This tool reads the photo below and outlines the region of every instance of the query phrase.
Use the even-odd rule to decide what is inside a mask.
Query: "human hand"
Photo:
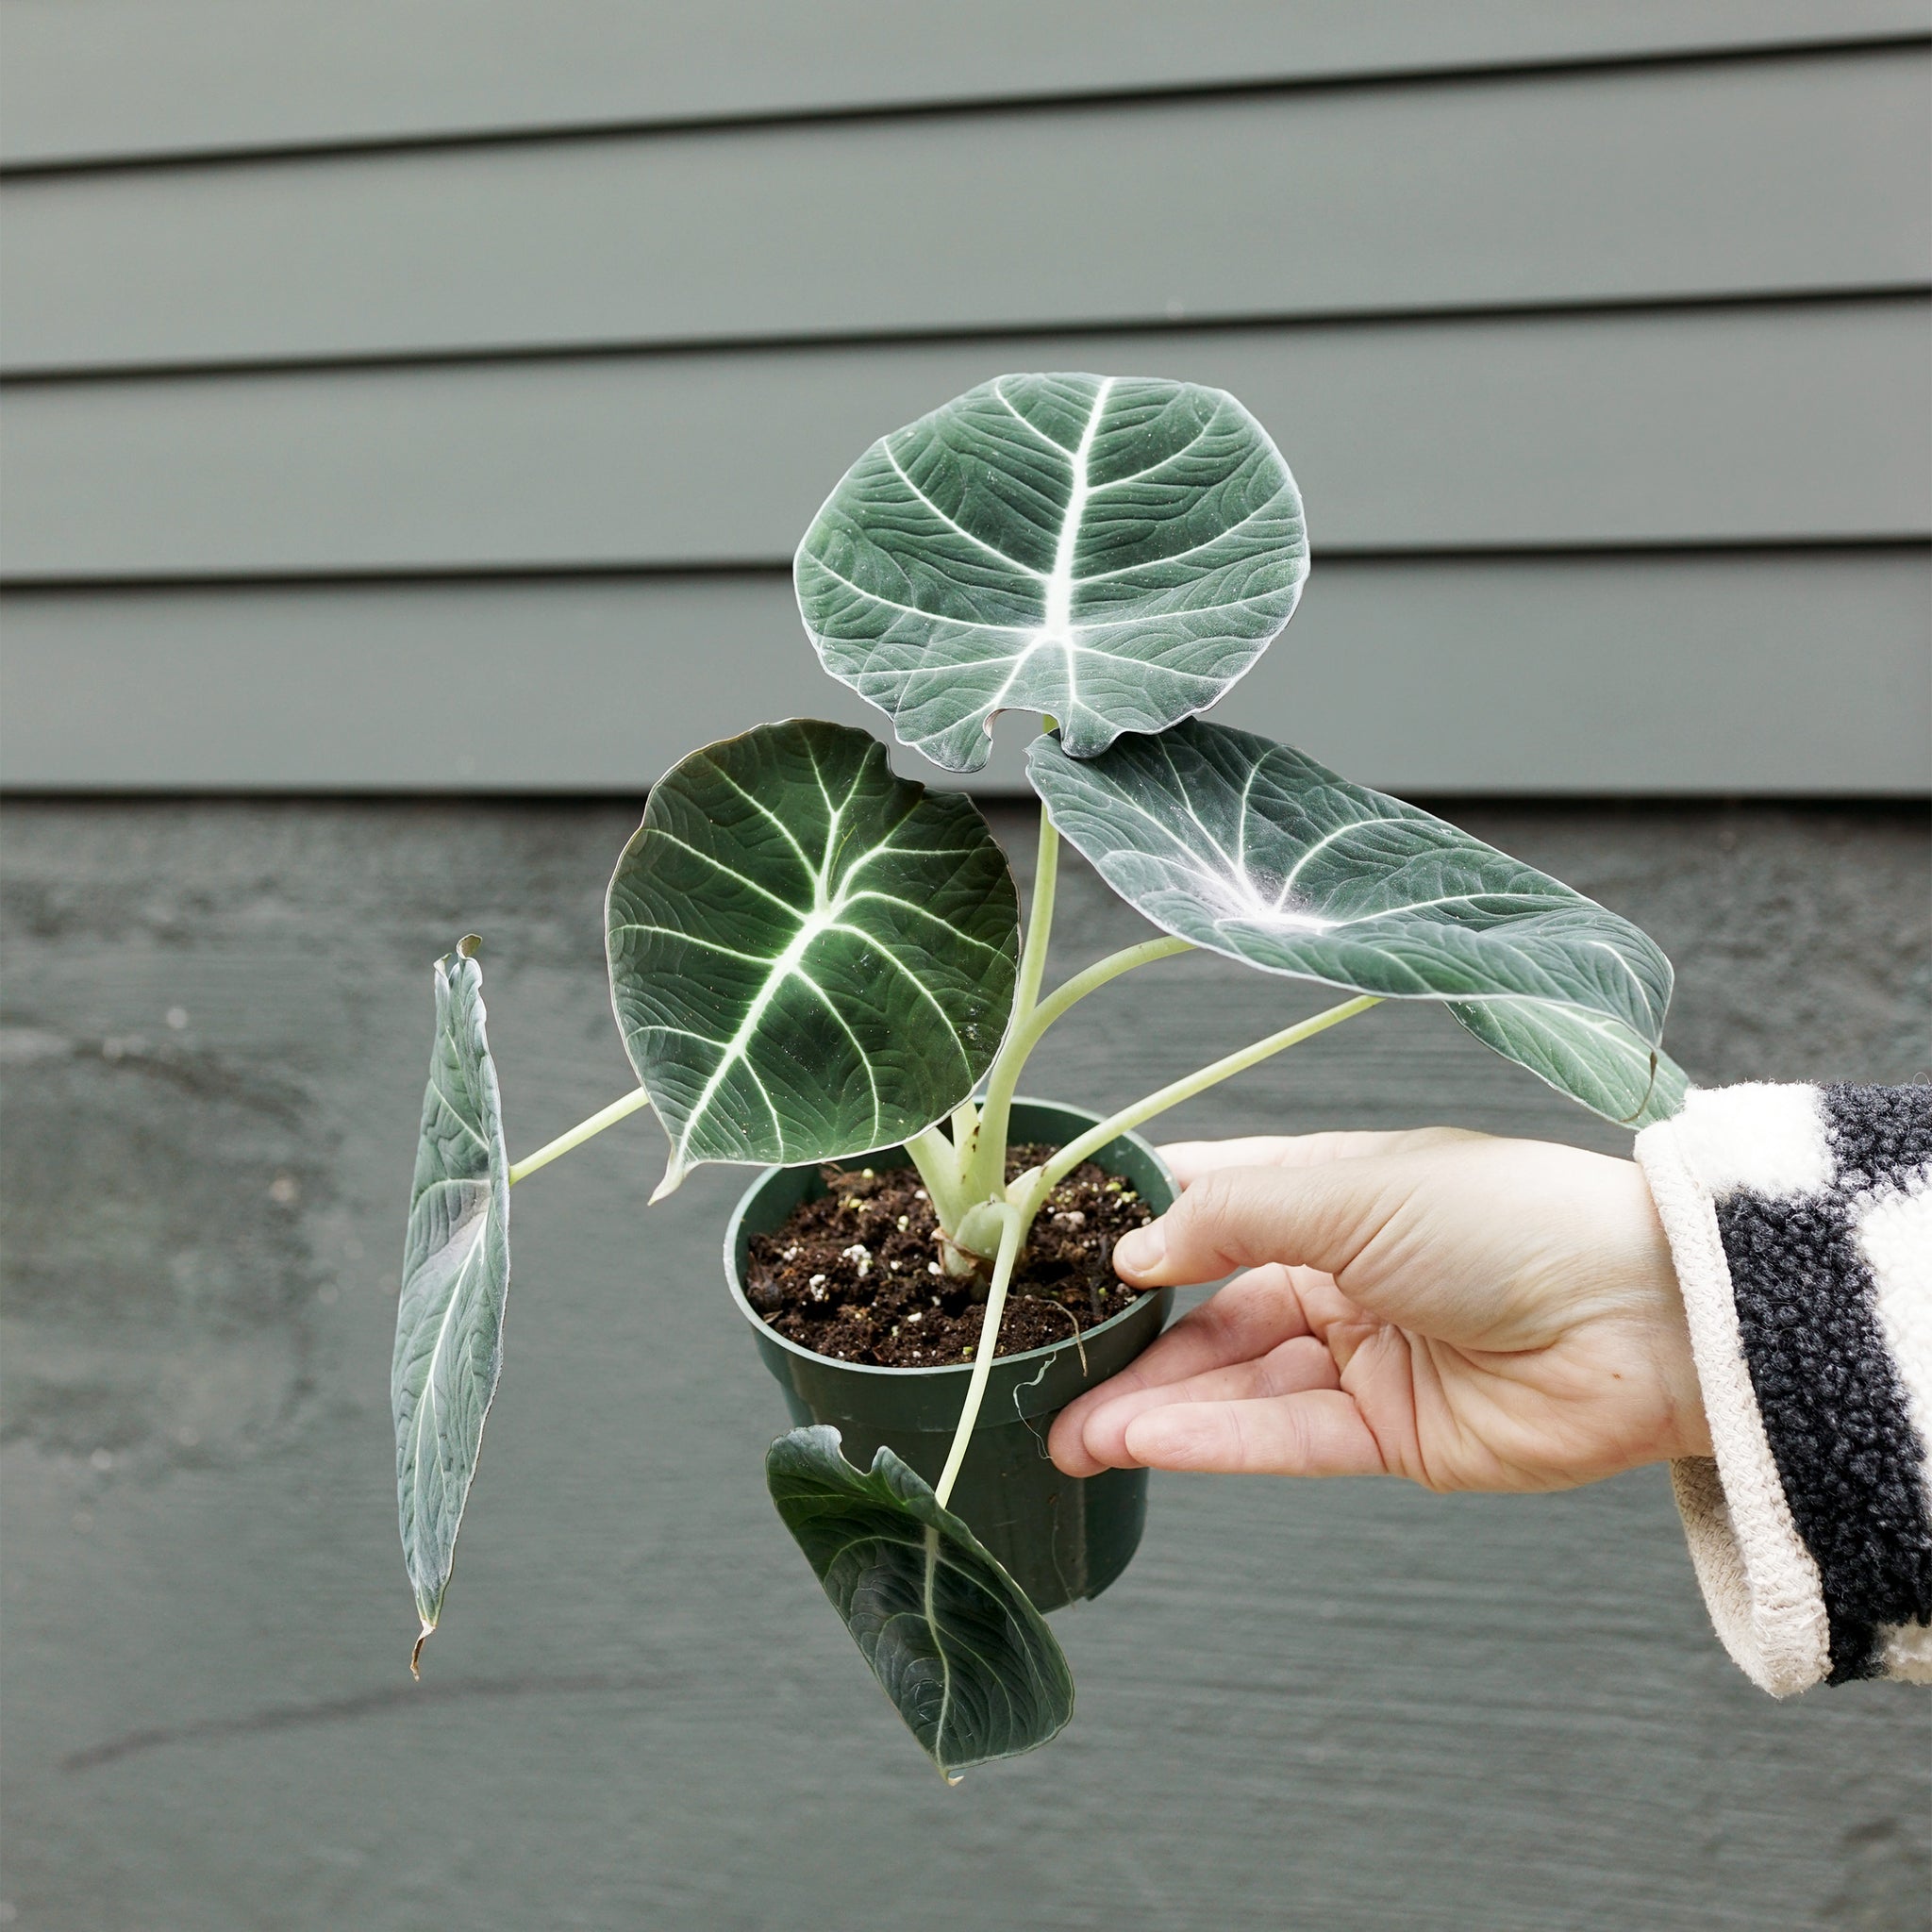
[[[1116,1272],[1135,1287],[1194,1284],[1246,1270],[1173,1326],[1128,1369],[1074,1402],[1055,1422],[1048,1445],[1058,1468],[1079,1477],[1114,1466],[1310,1475],[1399,1474],[1435,1490],[1542,1491],[1587,1483],[1653,1460],[1711,1453],[1672,1255],[1636,1163],[1547,1143],[1432,1129],[1179,1144],[1162,1150],[1186,1191],[1163,1217],[1117,1244]]]

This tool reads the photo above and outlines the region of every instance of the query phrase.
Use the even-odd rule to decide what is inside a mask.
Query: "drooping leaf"
[[[479,1454],[482,1431],[500,1374],[503,1322],[509,1272],[508,1231],[508,1164],[505,1150],[497,1080],[488,1043],[475,935],[435,966],[436,1027],[410,1202],[391,1374],[400,1527],[406,1561],[422,1625],[411,1659],[412,1669],[436,1624],[452,1571],[455,1544]]]
[[[774,1442],[767,1455],[767,1479],[774,1503],[888,1697],[949,1783],[968,1767],[1029,1752],[1057,1736],[1072,1716],[1074,1685],[1065,1657],[1039,1611],[961,1520],[942,1507],[928,1484],[885,1446],[863,1474],[844,1459],[837,1429],[821,1425],[797,1429]]]
[[[1093,756],[1124,732],[1155,732],[1216,702],[1291,619],[1308,566],[1301,500],[1285,462],[1261,425],[1227,392],[1172,380],[1070,375],[1012,375],[980,386],[874,444],[839,483],[806,533],[793,565],[801,614],[827,670],[891,717],[899,738],[949,770],[974,771],[987,762],[992,718],[1006,708],[1051,713],[1072,756]]]
[[[1061,833],[1094,864],[1111,887],[1158,926],[1198,944],[1264,969],[1381,996],[1440,998],[1478,1039],[1591,1108],[1621,1121],[1662,1101],[1683,1076],[1659,1055],[1657,1082],[1650,1077],[1673,983],[1669,960],[1643,932],[1556,880],[1424,811],[1343,779],[1296,750],[1195,719],[1156,738],[1124,738],[1098,758],[1076,760],[1044,739],[1029,754],[1029,775]]]
[[[863,730],[813,721],[787,721],[718,742],[686,758],[651,791],[642,824],[622,854],[608,894],[608,946],[614,1008],[629,1056],[672,1140],[662,1194],[703,1160],[807,1163],[896,1143],[940,1120],[968,1095],[991,1063],[1011,1014],[1018,947],[1018,902],[1008,865],[979,811],[962,796],[935,794],[892,774],[883,746]]]

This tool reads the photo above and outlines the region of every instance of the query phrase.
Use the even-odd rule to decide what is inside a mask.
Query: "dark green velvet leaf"
[[[1129,903],[1167,932],[1263,969],[1383,997],[1436,998],[1485,1043],[1608,1118],[1638,1123],[1681,1097],[1683,1074],[1658,1050],[1674,975],[1662,951],[1638,928],[1556,880],[1426,812],[1346,780],[1290,746],[1194,719],[1156,737],[1124,738],[1096,758],[1075,759],[1043,738],[1029,752],[1029,774],[1059,830]]]
[[[1011,1015],[1019,939],[1017,893],[1005,858],[979,811],[963,796],[937,794],[892,774],[884,747],[865,731],[810,720],[763,725],[690,755],[652,789],[642,825],[625,849],[608,891],[608,948],[614,1008],[630,1058],[673,1141],[662,1193],[699,1161],[809,1163],[891,1145],[935,1123],[968,1096],[991,1063]]]
[[[976,770],[987,762],[993,717],[1007,708],[1048,712],[1060,722],[1069,753],[1091,757],[1125,731],[1153,732],[1214,704],[1290,620],[1308,567],[1301,501],[1286,464],[1264,429],[1231,394],[1174,380],[1062,374],[1008,375],[980,386],[874,444],[839,483],[804,537],[793,566],[801,614],[827,670],[891,717],[899,738],[949,770]]]
[[[888,1448],[879,1448],[869,1472],[860,1472],[843,1458],[838,1430],[822,1425],[797,1429],[772,1444],[765,1468],[774,1501],[882,1688],[912,1733],[950,1782],[972,1766],[1025,1753],[1052,1740],[1072,1718],[1073,1677],[1058,1641],[1024,1592],[960,1519],[941,1507],[930,1486]]]

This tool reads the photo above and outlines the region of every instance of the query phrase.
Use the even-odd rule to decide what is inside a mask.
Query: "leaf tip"
[[[419,1634],[414,1642],[409,1660],[409,1667],[412,1677],[420,1680],[420,1658],[426,1641],[435,1632],[436,1624],[426,1620],[422,1623]]]
[[[663,1176],[646,1205],[655,1205],[675,1192],[682,1184],[688,1171],[686,1164],[675,1155],[668,1163]]]
[[[458,956],[465,959],[475,959],[480,953],[482,942],[480,935],[473,932],[464,935],[458,942],[457,951]]]
[[[1636,1127],[1649,1108],[1656,1090],[1658,1068],[1658,1053],[1655,1048],[1649,1052],[1646,1086],[1637,1107],[1627,1115],[1615,1124],[1626,1127]]]

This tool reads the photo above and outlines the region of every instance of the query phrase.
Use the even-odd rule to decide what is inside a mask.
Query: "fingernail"
[[[1142,1275],[1158,1269],[1165,1258],[1166,1249],[1165,1230],[1161,1221],[1158,1220],[1124,1235],[1115,1245],[1114,1259],[1117,1267],[1124,1267]]]

